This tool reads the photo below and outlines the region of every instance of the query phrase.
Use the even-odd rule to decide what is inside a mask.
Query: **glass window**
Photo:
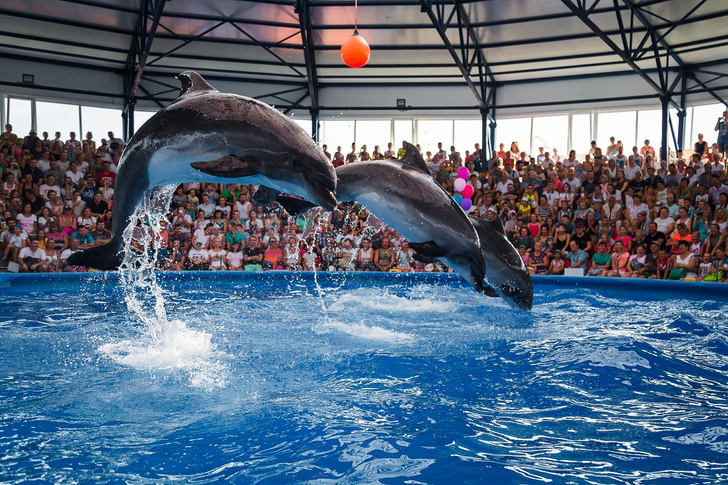
[[[28,135],[31,129],[35,127],[32,126],[31,100],[14,98],[8,98],[8,112],[7,123],[11,124],[13,128],[13,133],[22,138]]]
[[[391,140],[393,144],[393,148],[395,151],[401,146],[403,141],[407,141],[411,143],[414,141],[413,132],[413,121],[410,119],[398,119],[394,121],[394,138],[395,139]]]
[[[299,118],[290,118],[290,119],[302,128],[307,134],[311,135],[312,126],[312,122],[311,119]]]
[[[723,104],[716,103],[711,105],[695,106],[693,110],[693,118],[691,138],[686,140],[685,144],[685,148],[693,149],[694,144],[698,139],[698,134],[704,134],[704,139],[710,146],[717,141],[717,133],[714,129],[719,117],[721,117],[724,110]]]
[[[474,146],[476,142],[482,147],[484,146],[482,138],[482,120],[454,120],[454,143],[456,150],[460,152],[462,157],[465,157],[466,151],[471,153],[475,150]]]
[[[387,120],[361,120],[356,122],[356,144],[360,150],[365,144],[370,155],[371,155],[375,146],[379,146],[382,152],[386,151],[387,144],[390,140],[391,132],[391,121]]]
[[[496,146],[494,150],[498,151],[501,143],[506,151],[510,149],[512,142],[517,142],[521,151],[525,151],[530,154],[532,152],[530,144],[531,138],[531,118],[496,119]],[[491,154],[487,154],[489,159]]]
[[[552,154],[554,149],[558,149],[558,154],[562,156],[568,155],[567,147],[568,115],[556,115],[558,116],[533,117],[533,127],[531,147],[531,154],[538,154],[538,147],[544,147],[545,151],[550,151]]]
[[[332,155],[336,152],[335,147],[342,147],[342,153],[345,155],[350,152],[350,144],[355,140],[355,122],[352,120],[331,120],[322,122],[322,143],[328,145],[329,151]]]
[[[157,112],[143,111],[134,111],[134,127],[135,131],[137,130],[153,116]],[[114,130],[104,130],[102,133],[102,137],[106,135],[108,131],[113,131],[115,135],[119,136],[123,131],[121,127],[120,127],[118,132]],[[86,126],[85,123],[84,121],[84,126]]]
[[[662,142],[661,138],[662,112],[661,108],[656,110],[649,110],[639,111],[637,121],[637,139],[634,145],[640,148],[644,146],[645,140],[649,140],[651,145],[658,153]],[[632,154],[632,145],[629,146],[625,145],[625,153]],[[677,123],[674,127],[677,135]],[[668,138],[671,136],[668,130]],[[672,145],[672,139],[668,145]]]
[[[94,140],[98,141],[102,138],[106,138],[109,131],[113,131],[116,136],[120,136],[123,132],[123,121],[121,115],[121,110],[83,106],[81,109],[82,117],[82,127],[83,133],[78,135],[85,140],[87,132],[91,132]],[[135,124],[138,122],[137,117],[144,112],[134,112]]]
[[[606,149],[610,142],[610,137],[615,136],[615,142],[621,140],[626,152],[632,148],[635,144],[636,111],[627,111],[625,112],[610,112],[598,113],[597,122],[597,146],[603,149],[606,155]]]
[[[591,147],[590,143],[592,139],[592,114],[572,114],[571,139],[571,145],[563,155],[564,157],[568,158],[569,152],[572,149],[576,151],[578,160],[584,160],[584,155],[588,153]]]
[[[43,102],[38,101],[36,104],[36,113],[38,124],[38,128],[41,132],[46,131],[49,133],[49,138],[53,139],[56,131],[61,132],[61,139],[66,140],[70,138],[70,132],[74,132],[79,140],[83,138],[80,132],[79,117],[79,106],[77,105]]]
[[[418,130],[417,143],[419,143],[423,152],[430,151],[435,154],[438,150],[438,143],[442,143],[443,149],[449,152],[450,145],[453,145],[453,120],[418,120]]]

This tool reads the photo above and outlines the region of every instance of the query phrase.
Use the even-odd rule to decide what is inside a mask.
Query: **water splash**
[[[176,186],[169,185],[160,188],[148,199],[136,209],[123,233],[125,244],[123,261],[119,270],[121,283],[131,325],[142,323],[143,333],[136,339],[109,343],[100,347],[99,352],[120,364],[147,370],[179,370],[185,373],[191,386],[209,389],[225,385],[227,367],[219,360],[224,356],[216,350],[209,333],[188,327],[186,323],[178,319],[170,319],[167,313],[165,293],[157,279],[155,267],[164,255],[161,238],[157,236],[162,230],[161,222],[166,220],[166,215]]]

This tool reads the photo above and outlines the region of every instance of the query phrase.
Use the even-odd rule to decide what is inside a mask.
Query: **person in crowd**
[[[19,252],[17,261],[20,267],[20,272],[47,272],[49,269],[46,259],[46,254],[45,250],[39,247],[39,239],[36,237],[32,237],[29,242],[29,246],[22,248]]]
[[[608,252],[607,244],[604,240],[597,243],[597,250],[593,255],[591,261],[591,266],[586,274],[589,276],[607,276],[612,266],[612,257]]]
[[[569,249],[566,254],[570,269],[571,268],[578,268],[586,271],[587,267],[587,262],[588,256],[586,252],[579,247],[575,241],[571,240],[569,244]]]
[[[678,242],[677,244],[679,252],[671,256],[669,264],[668,279],[673,280],[681,280],[688,279],[693,280],[697,279],[697,260],[690,250],[690,242],[683,239]]]

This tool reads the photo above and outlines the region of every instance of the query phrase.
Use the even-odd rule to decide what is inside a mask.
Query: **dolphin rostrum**
[[[104,270],[115,269],[121,264],[122,233],[135,209],[158,186],[188,182],[237,182],[259,184],[302,197],[330,210],[335,206],[336,173],[330,161],[307,133],[283,114],[266,104],[244,96],[219,92],[211,86],[196,72],[186,71],[178,76],[182,86],[179,97],[170,105],[153,116],[134,134],[123,152],[118,168],[114,198],[113,238],[109,243],[76,253],[68,258],[68,264],[86,266]]]
[[[492,221],[470,217],[479,236],[482,252],[486,266],[486,282],[505,300],[512,305],[525,310],[531,310],[533,302],[533,285],[531,277],[519,253],[507,238],[501,220],[497,217]]]
[[[498,296],[483,286],[485,266],[478,236],[468,216],[446,191],[434,181],[419,151],[411,144],[405,142],[406,154],[402,160],[371,161],[348,164],[337,168],[337,198],[342,201],[355,201],[362,204],[373,214],[408,240],[412,248],[420,255],[418,259],[423,260],[440,259],[458,273],[477,290],[492,296]],[[300,213],[312,207],[308,202],[284,196],[277,199],[289,212]]]

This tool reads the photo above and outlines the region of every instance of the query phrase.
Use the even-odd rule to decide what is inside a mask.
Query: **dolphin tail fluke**
[[[96,269],[109,271],[118,269],[121,264],[121,257],[119,253],[120,242],[120,238],[114,237],[109,243],[93,247],[73,254],[67,259],[67,263],[72,266],[82,266]]]

